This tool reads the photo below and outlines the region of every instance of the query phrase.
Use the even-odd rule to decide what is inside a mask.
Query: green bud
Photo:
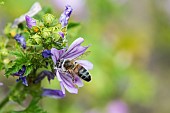
[[[53,23],[54,19],[55,19],[53,15],[51,14],[46,14],[43,16],[43,20],[44,24],[48,26]]]
[[[36,26],[43,27],[44,26],[43,22],[42,22],[38,20],[36,20]]]
[[[41,42],[41,36],[40,36],[36,34],[34,35],[30,38],[34,39],[34,41],[38,44],[42,43]]]
[[[4,62],[2,63],[7,64],[11,61],[7,58],[2,61]]]
[[[2,48],[4,49],[1,49],[0,53],[1,51],[1,55],[6,56],[8,55],[8,50],[6,48]]]
[[[53,32],[52,37],[54,41],[58,41],[60,38],[59,34],[57,33],[59,32]]]
[[[45,28],[44,28],[42,32],[42,36],[43,38],[47,38],[51,36],[51,33],[49,29]]]

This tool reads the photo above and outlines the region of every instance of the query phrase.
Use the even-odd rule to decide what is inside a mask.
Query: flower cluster
[[[78,38],[67,48],[67,27],[69,19],[73,10],[71,6],[67,5],[64,11],[58,20],[51,14],[48,13],[44,15],[39,19],[31,17],[35,15],[28,13],[24,14],[26,23],[24,28],[21,29],[18,24],[24,24],[22,18],[18,18],[19,22],[15,22],[15,28],[12,27],[8,34],[17,34],[15,35],[10,35],[16,40],[20,47],[19,50],[13,52],[16,58],[12,63],[12,67],[7,70],[6,76],[11,75],[19,77],[16,81],[21,81],[25,86],[29,86],[31,84],[37,84],[41,82],[46,76],[49,82],[56,77],[61,85],[61,90],[42,88],[42,96],[49,96],[55,98],[62,98],[66,95],[65,89],[71,93],[78,94],[78,88],[83,86],[83,82],[77,73],[72,73],[68,70],[64,69],[62,63],[67,60],[71,61],[74,64],[81,66],[85,70],[87,71],[93,68],[93,64],[86,60],[78,60],[79,56],[83,55],[89,46],[80,46],[84,42],[84,38]],[[45,68],[48,70],[43,70],[36,76],[36,71],[40,68]],[[22,68],[18,69],[18,65],[22,66]],[[92,79],[89,75],[89,81]],[[17,71],[13,71],[19,69]],[[89,74],[88,72],[85,74]]]

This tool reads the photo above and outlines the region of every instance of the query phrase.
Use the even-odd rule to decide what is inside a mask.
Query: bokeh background
[[[42,6],[52,7],[53,14],[59,17],[64,9],[66,4],[70,4],[74,8],[70,21],[78,22],[82,23],[78,30],[73,28],[69,31],[69,44],[75,39],[81,36],[85,39],[84,45],[91,44],[90,51],[92,52],[84,58],[90,60],[94,65],[94,69],[90,71],[93,80],[89,83],[85,83],[84,87],[79,89],[79,93],[75,95],[67,93],[67,96],[63,99],[56,99],[45,97],[40,101],[40,106],[50,113],[170,113],[170,92],[169,88],[170,84],[170,12],[170,0],[47,0],[0,0],[0,33],[3,34],[3,29],[8,22],[13,22],[13,20],[29,10],[29,9],[35,1],[39,1]],[[0,80],[4,85],[0,87],[0,101],[4,98],[10,89],[15,83],[15,77],[9,77],[8,79],[3,76],[3,71],[0,72]],[[6,109],[20,110],[25,108],[29,104],[28,98],[21,106],[11,101],[6,105]],[[54,81],[49,85],[47,80],[43,80],[43,87],[59,88],[58,81]]]

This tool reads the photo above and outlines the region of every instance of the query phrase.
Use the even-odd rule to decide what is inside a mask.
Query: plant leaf
[[[69,29],[76,27],[77,27],[81,24],[79,23],[70,22],[67,27]]]

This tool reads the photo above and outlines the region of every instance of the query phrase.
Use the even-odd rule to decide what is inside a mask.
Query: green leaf
[[[30,74],[33,69],[33,66],[32,65],[28,65],[27,67],[26,65],[26,71],[24,75],[26,76]]]
[[[68,24],[67,28],[70,29],[76,27],[77,27],[81,24],[80,23],[76,23],[72,22]]]
[[[22,67],[22,65],[18,65],[15,63],[12,67],[7,69],[5,73],[5,76],[8,77],[16,72],[18,72],[18,69],[19,71]]]
[[[11,51],[8,53],[14,55],[19,58],[25,57],[24,53],[20,51]]]

